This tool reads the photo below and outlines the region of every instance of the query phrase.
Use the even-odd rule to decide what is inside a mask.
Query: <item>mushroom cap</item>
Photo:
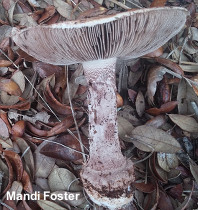
[[[158,8],[151,8],[135,10],[131,10],[113,15],[108,15],[80,20],[64,22],[47,26],[37,26],[20,30],[15,28],[13,31],[13,41],[24,51],[39,60],[48,63],[58,65],[66,65],[94,60],[105,59],[116,57],[121,57],[130,56],[130,58],[136,58],[142,56],[155,50],[164,44],[181,30],[185,23],[187,14],[188,14],[186,9],[178,7],[162,7]]]

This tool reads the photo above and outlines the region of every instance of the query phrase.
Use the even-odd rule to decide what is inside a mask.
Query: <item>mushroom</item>
[[[117,57],[125,57],[136,58],[142,56],[155,50],[164,44],[181,30],[185,23],[187,14],[186,10],[182,8],[176,7],[171,8],[167,7],[155,8],[125,11],[126,12],[74,21],[64,22],[47,26],[38,26],[21,30],[15,29],[13,32],[13,40],[24,51],[39,60],[48,63],[58,65],[67,65],[77,63],[82,63],[84,69],[84,73],[89,85],[89,91],[88,96],[90,148],[89,160],[85,163],[81,172],[81,178],[86,192],[95,203],[106,207],[112,209],[120,208],[124,205],[129,203],[133,198],[133,193],[132,184],[134,181],[134,167],[132,161],[122,155],[118,135],[117,120],[116,97],[115,67]]]

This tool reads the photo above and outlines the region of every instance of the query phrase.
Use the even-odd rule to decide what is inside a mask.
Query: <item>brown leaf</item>
[[[41,22],[49,20],[55,13],[56,11],[54,6],[50,5],[46,7],[44,12],[38,21],[38,23],[42,23]]]
[[[161,7],[165,6],[165,5],[167,1],[168,0],[153,0],[150,6],[151,7]]]
[[[5,60],[0,60],[0,67],[7,67],[11,65],[13,63],[11,61]]]
[[[184,73],[182,69],[179,65],[172,61],[171,60],[159,57],[155,58],[155,61],[159,63],[170,69],[176,73],[182,76],[184,76]]]
[[[159,115],[155,117],[148,121],[147,121],[145,125],[152,126],[157,128],[161,127],[165,122],[166,124],[166,119],[164,115]]]
[[[6,105],[0,104],[0,109],[10,109],[25,110],[29,110],[30,108],[30,101],[26,100],[28,101],[23,101],[19,103],[12,105]]]
[[[164,67],[160,66],[155,66],[151,68],[150,69],[148,73],[147,80],[147,94],[149,103],[153,104],[154,103],[154,99],[153,98],[156,92],[157,86],[157,82],[161,81],[163,79],[163,75],[166,73],[166,69]]]
[[[170,101],[172,102],[168,102],[164,104],[159,108],[151,108],[145,111],[147,112],[147,113],[152,115],[155,116],[166,113],[170,112],[177,106],[178,102],[176,101]]]
[[[22,137],[25,131],[25,121],[23,120],[19,120],[21,121],[18,121],[13,125],[11,133],[15,139],[16,136],[17,137]]]
[[[3,91],[4,91],[11,95],[18,96],[22,95],[22,92],[18,84],[12,80],[10,79],[0,78],[0,90]]]
[[[153,58],[154,57],[158,57],[162,55],[163,53],[163,47],[161,47],[156,50],[152,52],[145,55],[145,57],[149,57]]]
[[[192,117],[183,115],[175,114],[170,114],[168,115],[172,121],[182,129],[189,132],[198,132],[198,124],[196,120]]]
[[[74,137],[68,134],[64,134],[57,136],[54,140],[54,141],[45,145],[41,150],[40,153],[47,156],[67,161],[80,161],[80,159],[82,164],[82,155],[79,153],[75,152],[75,150],[82,152],[81,149],[80,144],[77,139],[75,139],[78,138],[76,134],[76,138],[75,137]],[[85,147],[88,148],[89,148],[88,138],[82,135],[81,136],[82,142]],[[56,142],[62,144],[62,145],[57,144],[53,143],[54,142]],[[64,145],[67,146],[65,147],[64,147]],[[68,148],[65,148],[67,147],[70,147]],[[72,150],[73,147],[74,150]]]
[[[116,98],[117,108],[122,107],[124,103],[123,100],[123,99],[119,93],[116,93]]]
[[[45,97],[47,102],[50,106],[56,113],[66,115],[70,115],[72,112],[70,106],[68,106],[65,104],[60,103],[54,96],[51,91],[49,85],[49,84],[48,82],[46,86],[45,93],[44,91]]]
[[[23,164],[21,159],[19,155],[16,153],[12,151],[6,150],[4,150],[4,155],[10,162],[16,174],[17,181],[20,181],[22,179],[23,171]]]
[[[10,188],[14,180],[14,177],[13,168],[8,158],[5,156],[6,163],[8,167],[9,172],[9,176],[8,183],[4,190],[3,190],[2,194],[6,193]]]
[[[158,208],[161,210],[174,210],[173,206],[169,197],[165,192],[161,191],[160,192],[160,196],[158,204]]]
[[[8,207],[9,205],[10,209],[14,210],[18,210],[18,207],[17,209],[16,204],[14,200],[7,200],[7,198],[2,202],[5,204],[4,206],[3,204],[3,206],[2,210],[7,210],[9,209],[5,206],[6,204]]]
[[[145,125],[141,125],[143,126],[139,126],[132,130],[131,139],[131,140],[138,149],[148,152],[155,151],[159,152],[174,153],[181,149],[180,145],[174,137],[162,130],[157,128]]]
[[[154,184],[150,182],[144,183],[146,182],[135,182],[134,185],[138,190],[145,193],[149,193],[153,192],[156,188],[155,184]]]
[[[21,181],[23,185],[23,189],[29,193],[33,193],[33,190],[31,181],[29,176],[27,172],[24,170],[23,173],[22,180]]]

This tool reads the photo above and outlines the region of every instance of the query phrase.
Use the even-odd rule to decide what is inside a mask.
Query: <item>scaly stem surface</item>
[[[134,172],[132,161],[126,159],[122,154],[118,136],[117,117],[116,91],[115,74],[115,70],[116,58],[111,59],[92,61],[83,64],[85,76],[88,82],[89,86],[88,100],[89,118],[90,151],[90,157],[88,161],[84,166],[81,175],[85,188],[93,201],[99,204],[108,206],[110,204],[103,204],[102,201],[97,202],[99,196],[106,197],[110,200],[121,197],[126,197],[128,203],[131,198],[132,192],[130,187],[132,182],[134,181],[133,171]]]

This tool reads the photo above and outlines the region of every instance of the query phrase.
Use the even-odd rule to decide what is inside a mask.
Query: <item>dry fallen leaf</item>
[[[177,154],[161,153],[157,153],[157,157],[159,166],[166,171],[169,172],[170,170],[175,168],[178,167],[179,163],[179,161],[176,155]]]
[[[195,102],[198,106],[198,98],[193,88],[186,79],[182,78],[180,82],[178,88],[177,100],[178,102],[178,114],[186,115],[190,115],[195,113],[195,112],[191,104],[191,102]],[[197,118],[198,120],[198,115]]]
[[[23,171],[23,164],[21,159],[19,155],[13,151],[6,150],[3,152],[5,157],[9,160],[14,170],[14,171],[16,174],[17,181],[20,181],[22,179]]]
[[[52,170],[55,164],[55,159],[51,158],[41,154],[40,151],[42,147],[46,145],[47,142],[42,142],[44,143],[41,143],[34,153],[35,169],[35,177],[47,178]]]
[[[198,165],[191,159],[189,159],[190,169],[191,172],[196,182],[198,183]]]
[[[54,202],[53,201],[43,200],[37,200],[38,205],[44,210],[68,210],[66,208],[62,207]]]
[[[147,90],[148,102],[151,104],[155,103],[154,102],[154,98],[153,98],[156,92],[157,86],[157,82],[161,81],[163,78],[163,76],[166,72],[166,68],[165,68],[161,66],[155,66],[151,68],[148,73],[147,80]]]
[[[50,188],[52,192],[57,191],[62,191],[60,190],[72,192],[77,192],[82,190],[82,187],[80,187],[78,179],[75,177],[73,173],[72,173],[68,170],[64,168],[56,168],[52,170],[48,178],[48,183]]]
[[[145,125],[141,125],[143,126],[139,126],[132,130],[131,139],[131,140],[138,149],[148,152],[153,152],[151,151],[170,153],[175,153],[181,149],[180,145],[174,137],[162,130],[157,128]]]
[[[125,141],[127,142],[129,141],[130,143],[130,140],[124,136],[128,135],[128,137],[131,133],[131,132],[134,128],[132,124],[126,119],[120,116],[119,115],[117,119],[118,123],[118,130],[119,138],[120,138]]]
[[[183,115],[175,114],[170,114],[168,115],[172,121],[182,129],[189,132],[198,132],[198,124],[196,120],[192,117]]]
[[[74,18],[72,14],[73,9],[72,6],[65,2],[66,1],[60,0],[53,0],[54,5],[57,10],[61,15],[69,20],[72,20]]]

